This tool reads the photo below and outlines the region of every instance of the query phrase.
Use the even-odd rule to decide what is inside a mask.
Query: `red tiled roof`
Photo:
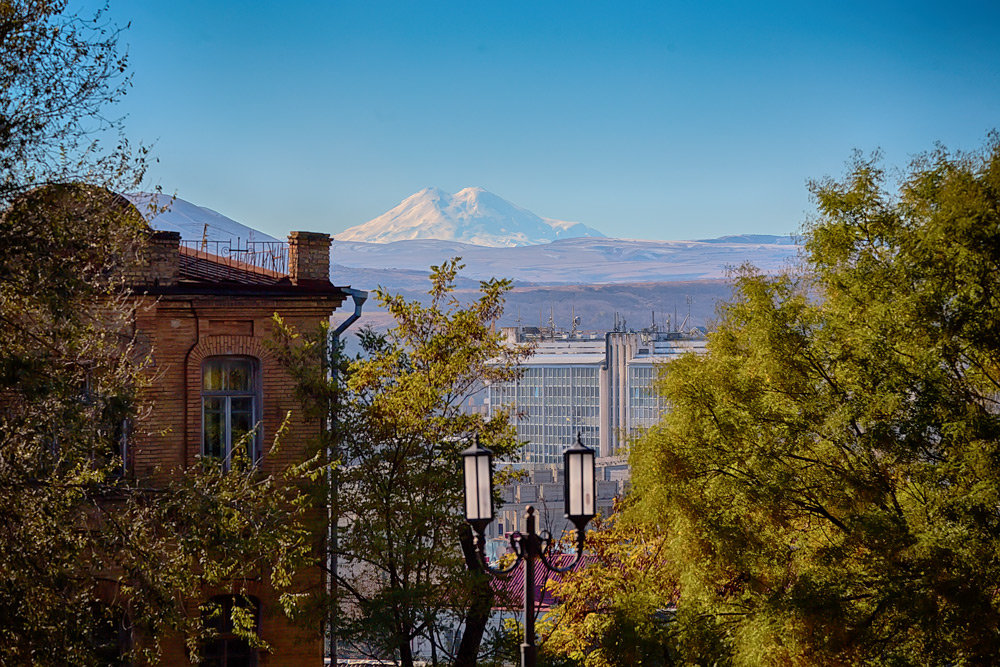
[[[523,607],[523,597],[525,573],[524,561],[520,561],[513,571],[505,577],[491,577],[491,586],[495,594],[495,609],[518,609]],[[558,601],[545,586],[549,580],[561,582],[563,575],[549,571],[540,560],[536,560],[534,574],[534,596],[537,608],[546,609]],[[575,554],[556,554],[548,557],[549,562],[558,567],[565,567],[575,559]],[[596,561],[596,555],[584,555],[569,572],[575,572],[590,565]]]

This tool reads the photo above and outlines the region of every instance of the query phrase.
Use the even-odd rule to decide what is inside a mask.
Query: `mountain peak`
[[[444,198],[450,196],[444,191],[435,187],[426,187],[406,199],[417,197]]]
[[[388,212],[363,224],[348,229],[335,236],[337,240],[382,243],[404,240],[423,239],[447,240],[492,247],[508,247],[547,243],[557,239],[586,236],[604,236],[600,232],[579,223],[547,219],[515,205],[481,187],[466,187],[453,195],[434,187],[427,187],[408,197]]]

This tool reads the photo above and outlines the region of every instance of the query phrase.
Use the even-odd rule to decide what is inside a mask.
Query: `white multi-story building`
[[[620,455],[627,436],[656,423],[665,406],[654,389],[659,365],[681,354],[704,351],[707,340],[703,332],[663,332],[652,329],[633,331],[547,333],[535,328],[510,327],[503,330],[511,342],[535,342],[535,354],[521,365],[524,372],[519,380],[490,386],[489,399],[491,415],[507,409],[516,426],[519,438],[526,443],[520,464],[532,468],[561,463],[563,450],[573,444],[579,432],[584,444],[595,449],[602,460]]]

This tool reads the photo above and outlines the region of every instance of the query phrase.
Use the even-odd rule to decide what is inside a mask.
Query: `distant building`
[[[686,353],[703,353],[707,342],[704,330],[689,332],[665,332],[652,328],[640,331],[561,332],[531,327],[510,327],[503,330],[510,342],[535,342],[535,354],[522,364],[524,374],[516,381],[491,384],[488,398],[491,416],[509,410],[519,439],[525,443],[521,460],[507,465],[528,471],[527,479],[500,488],[504,506],[498,511],[498,520],[488,530],[496,536],[522,529],[524,510],[530,504],[538,510],[540,527],[557,535],[570,527],[564,518],[562,470],[562,452],[580,436],[584,444],[597,450],[597,506],[600,514],[609,515],[615,498],[623,494],[629,476],[625,447],[626,439],[657,423],[667,405],[654,389],[660,364]]]
[[[584,444],[595,449],[602,459],[620,455],[627,437],[656,423],[665,406],[654,390],[659,365],[682,354],[703,352],[707,343],[705,332],[663,332],[652,328],[639,331],[579,332],[548,332],[532,327],[508,327],[503,331],[511,342],[535,342],[535,354],[522,364],[524,374],[518,380],[493,384],[488,389],[491,415],[503,410],[510,411],[520,439],[526,443],[521,462],[513,464],[530,468],[561,463],[563,450],[573,444],[579,432]]]

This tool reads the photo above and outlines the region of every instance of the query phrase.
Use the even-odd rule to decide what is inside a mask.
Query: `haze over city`
[[[452,192],[480,186],[541,216],[583,223],[610,236],[653,239],[705,238],[740,233],[786,234],[797,231],[811,209],[806,180],[840,175],[853,150],[883,150],[888,165],[903,165],[939,140],[951,148],[974,149],[996,124],[1000,104],[1000,51],[994,42],[1000,11],[994,3],[692,3],[502,3],[226,2],[180,0],[170,3],[116,3],[109,18],[130,26],[124,34],[133,67],[133,85],[122,106],[131,140],[151,144],[158,161],[149,171],[149,182],[279,238],[291,228],[339,232],[377,217],[427,186]],[[72,1],[71,8],[97,5]]]

